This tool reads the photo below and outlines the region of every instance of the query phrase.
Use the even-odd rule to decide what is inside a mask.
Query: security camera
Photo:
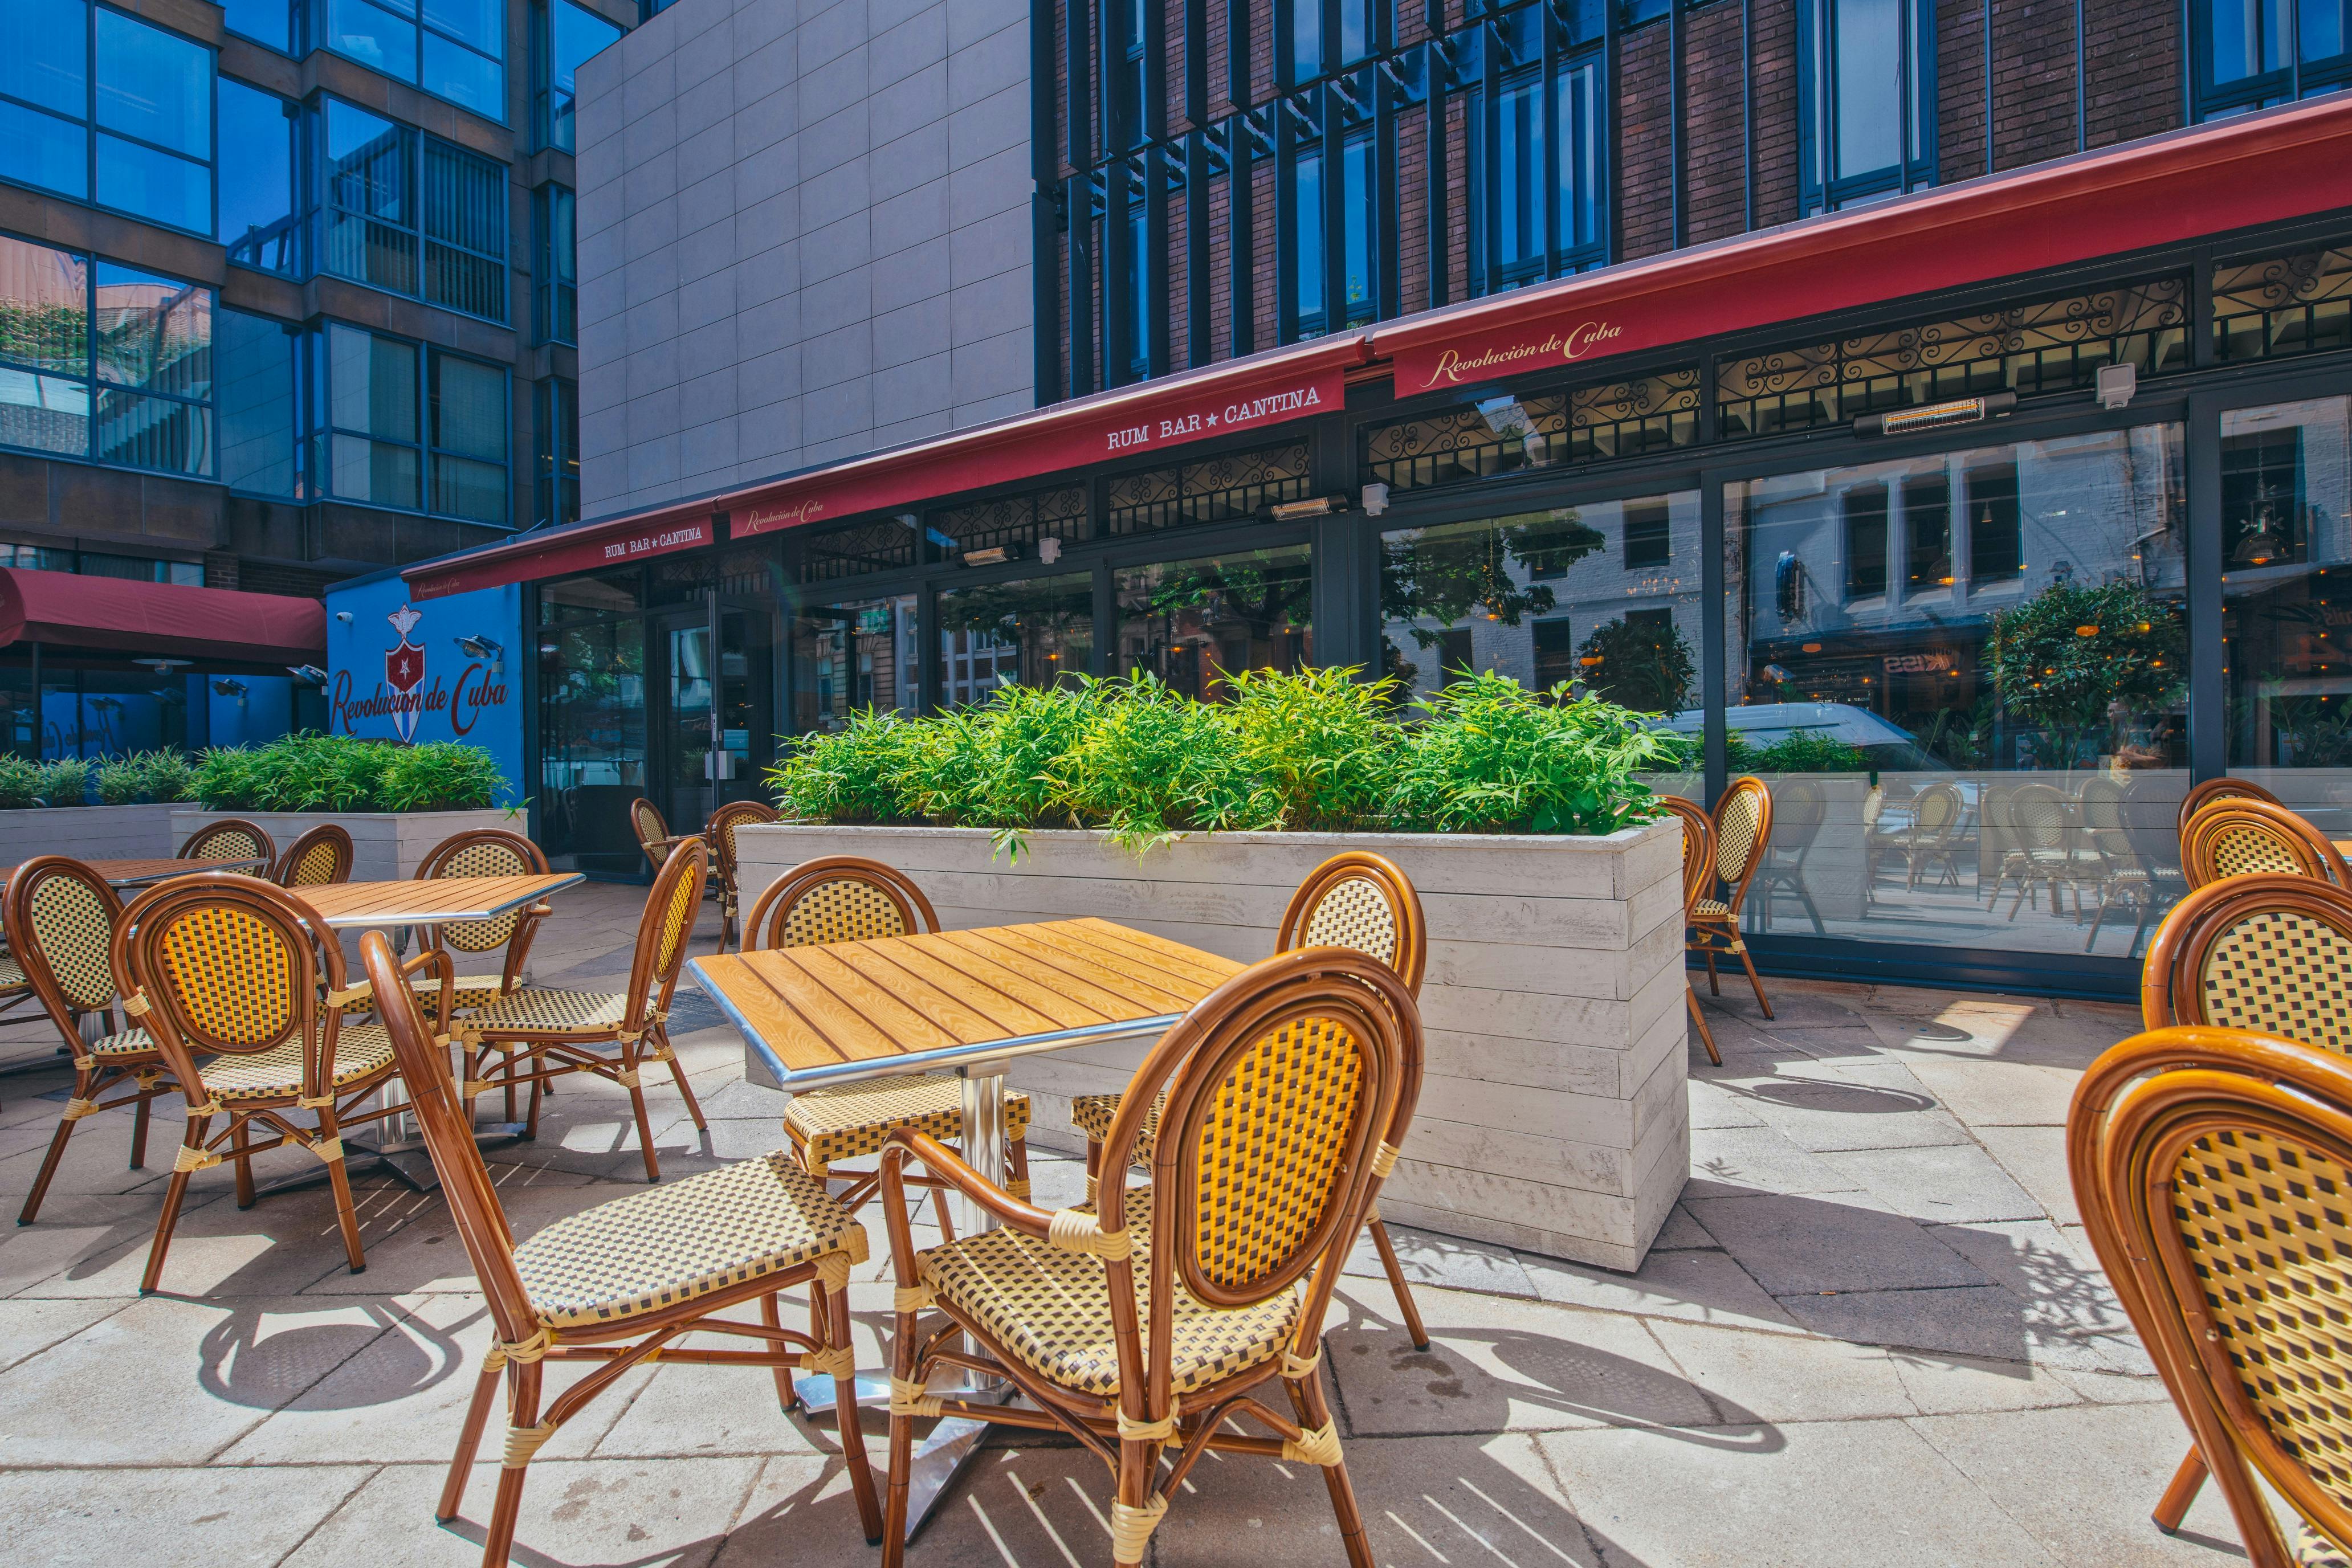
[[[338,622],[348,623],[352,622],[353,617],[352,612],[347,610],[341,610],[334,612],[333,617]]]
[[[332,682],[329,672],[313,664],[303,664],[295,666],[288,666],[289,672],[298,682],[319,686],[322,691],[328,688]]]

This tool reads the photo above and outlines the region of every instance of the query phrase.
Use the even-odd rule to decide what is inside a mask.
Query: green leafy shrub
[[[59,758],[42,763],[38,768],[36,793],[41,802],[53,807],[71,807],[85,804],[95,765],[80,758]]]
[[[175,751],[160,749],[103,760],[96,767],[96,788],[101,803],[110,805],[145,802],[172,803],[193,798],[195,768],[185,757]]]
[[[1410,730],[1391,802],[1392,824],[1406,831],[1604,834],[1648,818],[1650,789],[1633,776],[1680,759],[1684,748],[1643,724],[1630,710],[1591,699],[1554,705],[1507,677],[1490,672],[1456,682],[1423,701],[1431,720]]]
[[[1840,773],[1866,771],[1870,764],[1862,748],[1824,733],[1797,729],[1764,747],[1744,747],[1739,770],[1761,773]]]
[[[39,789],[40,771],[37,765],[23,758],[12,754],[0,756],[0,809],[25,809],[36,805]]]
[[[1017,853],[1024,829],[1094,826],[1139,852],[1180,832],[1283,829],[1603,833],[1646,818],[1648,791],[1635,773],[1681,766],[1691,739],[1647,728],[1628,710],[1597,701],[1562,702],[1493,673],[1457,684],[1425,702],[1426,719],[1399,723],[1389,682],[1359,682],[1349,670],[1225,674],[1234,701],[1212,706],[1180,696],[1149,674],[1038,689],[1003,688],[985,703],[929,720],[869,711],[854,714],[842,730],[793,740],[768,779],[784,813],[803,820],[861,823],[940,822],[990,827]]]
[[[481,748],[451,741],[408,746],[342,736],[294,733],[257,747],[223,747],[205,751],[192,771],[191,793],[205,809],[216,810],[405,811],[479,809],[493,805],[504,781],[492,756]]]

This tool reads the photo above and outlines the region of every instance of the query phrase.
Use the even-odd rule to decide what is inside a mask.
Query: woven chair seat
[[[921,1277],[939,1299],[982,1327],[1003,1350],[1058,1386],[1107,1399],[1119,1392],[1119,1372],[1104,1260],[1095,1256],[1069,1251],[1008,1227],[959,1239],[920,1254]],[[1284,1291],[1251,1307],[1226,1311],[1202,1304],[1179,1283],[1174,1291],[1171,1359],[1173,1390],[1182,1395],[1275,1358],[1292,1341],[1301,1304],[1297,1290]],[[1134,1278],[1139,1314],[1148,1312],[1150,1190],[1142,1187],[1125,1194],[1129,1227],[1136,1240]]]
[[[1727,920],[1731,917],[1732,912],[1727,903],[1713,898],[1703,898],[1694,902],[1690,908],[1689,918],[1693,921],[1706,919]]]
[[[454,980],[452,1009],[478,1009],[488,1007],[503,994],[503,977],[497,975],[457,976]],[[352,988],[341,1009],[346,1015],[364,1013],[374,1010],[368,983],[363,981]],[[436,1003],[439,983],[437,977],[419,975],[411,984],[428,1009]]]
[[[550,1224],[515,1249],[514,1260],[530,1301],[545,1323],[559,1327],[597,1324],[656,1311],[845,1250],[855,1263],[867,1257],[866,1232],[844,1207],[786,1155],[779,1151],[614,1200]]]
[[[158,1049],[149,1033],[142,1027],[130,1030],[107,1036],[84,1047],[88,1054],[96,1057],[129,1057],[154,1053]]]
[[[573,1034],[607,1036],[620,1028],[626,1018],[628,1000],[625,993],[597,993],[561,989],[527,988],[491,1000],[464,1022],[467,1033],[524,1036],[535,1040]]]
[[[1071,1103],[1071,1122],[1094,1143],[1107,1142],[1122,1099],[1120,1094],[1076,1096]],[[1153,1105],[1147,1114],[1136,1141],[1132,1161],[1139,1165],[1149,1162],[1155,1144],[1158,1125],[1165,1097],[1163,1093],[1155,1097]]]
[[[205,1087],[224,1101],[298,1097],[303,1091],[303,1051],[298,1037],[254,1054],[223,1054],[209,1061],[201,1070]],[[373,1023],[342,1027],[337,1040],[332,1083],[337,1090],[386,1069],[394,1061],[394,1045],[384,1026]]]
[[[945,1142],[961,1141],[961,1082],[950,1074],[908,1074],[796,1093],[786,1110],[785,1128],[813,1170],[822,1170],[833,1161],[856,1157],[880,1150],[895,1128],[908,1127]],[[1003,1099],[1007,1140],[1024,1138],[1031,1117],[1030,1101],[1024,1093],[1007,1092]]]
[[[0,992],[30,988],[30,981],[20,962],[9,953],[0,952]]]
[[[2352,1556],[2336,1547],[2301,1519],[2296,1519],[2290,1532],[2289,1547],[2295,1568],[2352,1568]]]

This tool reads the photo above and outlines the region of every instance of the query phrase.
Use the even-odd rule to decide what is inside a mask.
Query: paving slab
[[[121,1310],[128,1303],[120,1301],[54,1300],[0,1300],[0,1372],[48,1349]]]
[[[2218,1490],[2209,1485],[2191,1508],[2179,1537],[2167,1537],[2147,1517],[2188,1446],[2180,1422],[2168,1406],[2084,1406],[2002,1416],[1958,1415],[1916,1419],[1911,1428],[1998,1503],[2052,1557],[2065,1563],[2108,1568],[2188,1564],[2209,1568],[2239,1553],[2237,1530]]]
[[[763,1461],[742,1458],[667,1460],[559,1460],[542,1456],[530,1466],[518,1519],[516,1562],[638,1564],[649,1568],[707,1568],[757,1479]],[[444,1476],[441,1465],[384,1466],[284,1559],[283,1568],[344,1568],[362,1562],[372,1568],[480,1568],[483,1533],[499,1472],[495,1463],[476,1466],[458,1520],[437,1526],[433,1518]]]
[[[1936,1226],[1930,1233],[1969,1260],[1990,1280],[2028,1301],[2032,1322],[2068,1332],[2093,1333],[2128,1332],[2129,1326],[2116,1295],[2080,1232],[2069,1233],[2044,1220]]]
[[[2063,1126],[2079,1072],[2048,1064],[1996,1060],[1955,1061],[1928,1059],[1910,1061],[1909,1068],[1926,1089],[1972,1127],[2022,1125]]]
[[[446,1462],[454,1448],[480,1363],[494,1333],[486,1308],[478,1295],[423,1294],[395,1299],[373,1311],[383,1331],[320,1379],[273,1413],[221,1456],[231,1464],[298,1464],[321,1461],[386,1462]]]
[[[1877,1200],[1858,1193],[1828,1197],[1756,1195],[1690,1199],[1691,1212],[1752,1277],[1775,1297],[1829,1291],[1899,1290],[1987,1283],[1983,1274],[1920,1225],[1879,1205]]]
[[[1982,1413],[2084,1404],[2088,1397],[2074,1381],[2048,1364],[1946,1354],[1933,1355],[1898,1349],[1889,1356],[1914,1406],[1923,1414]]]
[[[1759,1121],[1757,1125],[1692,1130],[1689,1181],[1685,1190],[1687,1197],[1735,1196],[1756,1190],[1795,1195],[1852,1192],[1863,1186],[1855,1175],[1796,1145],[1783,1133]]]
[[[1997,1501],[1899,1419],[1801,1424],[1775,1428],[1759,1439],[1739,1441],[1740,1434],[1618,1429],[1544,1434],[1537,1439],[1580,1521],[1613,1542],[1609,1562],[1654,1568],[2053,1568],[2060,1562],[2008,1517]]]
[[[1909,1415],[1915,1409],[1888,1355],[1876,1346],[1668,1321],[1653,1321],[1646,1325],[1676,1367],[1722,1411],[1717,1425],[1835,1420]]]
[[[215,1568],[232,1563],[274,1563],[286,1555],[373,1476],[370,1468],[316,1465],[293,1472],[265,1469],[150,1468],[138,1470],[52,1469],[0,1470],[0,1525],[12,1562],[52,1568],[117,1567],[134,1561],[140,1568]]]
[[[1718,1250],[1654,1250],[1634,1276],[1550,1259],[1526,1258],[1524,1261],[1537,1294],[1547,1301],[1606,1311],[1752,1328],[1795,1330],[1797,1325],[1785,1310],[1727,1253]]]
[[[1823,1153],[1816,1157],[1841,1178],[1875,1197],[1892,1209],[1916,1220],[1938,1224],[2035,1219],[2044,1217],[2042,1204],[2016,1183],[1992,1157],[1973,1143]]]
[[[1502,1246],[1438,1235],[1398,1225],[1386,1228],[1409,1286],[1421,1284],[1499,1295],[1535,1296],[1538,1292],[1519,1255]],[[1387,1277],[1370,1232],[1360,1238],[1344,1271],[1351,1277],[1385,1281]]]
[[[2063,1127],[1982,1127],[1977,1134],[1986,1148],[2011,1176],[2042,1204],[2049,1217],[2063,1226],[2080,1226],[2081,1220],[2065,1157]]]
[[[1350,1281],[1342,1290],[1351,1310],[1347,1322],[1327,1332],[1325,1358],[1351,1432],[1371,1435],[1486,1433],[1621,1423],[1649,1425],[1709,1424],[1720,1418],[1717,1408],[1676,1367],[1639,1321],[1618,1313],[1588,1312],[1511,1299],[1430,1291],[1420,1303],[1433,1342],[1429,1352],[1417,1352],[1395,1323],[1393,1304],[1366,1282]]]
[[[1783,1297],[1782,1303],[1798,1322],[1816,1333],[1859,1343],[1890,1345],[1907,1350],[2099,1370],[2115,1367],[2089,1336],[2074,1334],[2035,1320],[2030,1303],[2003,1287],[1989,1284],[1951,1289],[1842,1292]]]

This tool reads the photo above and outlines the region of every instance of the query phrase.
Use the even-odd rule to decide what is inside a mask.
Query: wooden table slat
[[[117,888],[135,886],[184,875],[220,872],[256,872],[267,870],[268,862],[252,858],[224,858],[182,859],[174,856],[91,860],[81,862],[92,873]]]
[[[1010,947],[1082,982],[1120,998],[1135,1009],[1145,1014],[1183,1009],[1187,1003],[1181,983],[1097,947],[1076,934],[1049,926],[1028,930],[1006,930],[975,937],[993,947]]]
[[[1055,1049],[1066,1031],[1086,1040],[1129,1024],[1144,1035],[1181,1012],[1241,967],[1228,959],[1131,932],[1112,923],[1063,920],[694,958],[688,967],[698,984],[720,1004],[789,1087],[853,1082],[902,1071],[896,1059],[917,1055],[925,1066],[986,1062],[992,1051]]]
[[[838,1000],[902,1050],[927,1050],[972,1042],[968,1038],[947,1030],[903,998],[878,985],[845,961],[840,949],[812,947],[796,951],[793,956],[798,967]]]
[[[1092,986],[1075,976],[1038,962],[1031,954],[992,945],[975,930],[941,933],[917,940],[938,946],[929,949],[958,970],[992,987],[1009,992],[1055,1020],[1056,1028],[1073,1028],[1150,1013],[1150,1009],[1139,1009],[1126,994]]]
[[[562,873],[541,875],[344,883],[289,890],[326,924],[340,926],[424,925],[493,918],[583,880],[578,873]]]
[[[1056,1027],[1052,1019],[1001,993],[986,992],[987,1008],[976,1007],[970,996],[952,991],[925,977],[925,968],[939,969],[938,962],[900,945],[845,944],[835,949],[844,963],[903,1000],[945,1031],[968,1043],[1022,1034],[1046,1032]],[[966,985],[964,992],[977,991],[977,987]]]
[[[905,1048],[895,1044],[890,1036],[835,996],[797,962],[793,949],[777,949],[746,955],[746,962],[785,1006],[799,1016],[804,1027],[816,1033],[827,1049],[839,1060],[865,1060],[903,1053]]]
[[[1123,926],[1097,917],[1083,917],[1067,924],[1112,949],[1132,951],[1138,957],[1171,975],[1197,983],[1205,979],[1213,987],[1246,966],[1132,927]]]

